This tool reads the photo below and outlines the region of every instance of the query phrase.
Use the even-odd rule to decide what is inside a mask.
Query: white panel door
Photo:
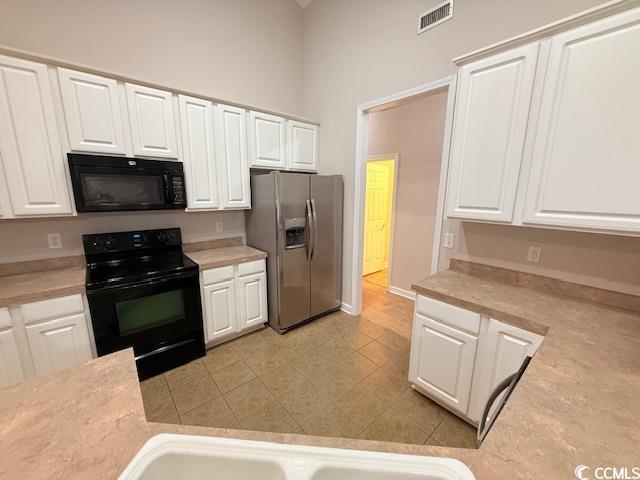
[[[266,287],[266,272],[256,273],[238,278],[238,309],[239,321],[238,326],[239,330],[245,329],[259,324],[263,324],[268,321]]]
[[[66,368],[78,365],[92,358],[86,317],[83,313],[32,325],[26,326],[28,340],[37,375],[45,375]]]
[[[447,213],[449,217],[507,222],[512,220],[537,61],[538,43],[533,43],[461,67],[458,74],[459,88],[454,123],[447,197]]]
[[[218,150],[223,199],[220,205],[224,208],[251,208],[249,169],[247,151],[247,127],[246,110],[228,105],[218,104],[219,123],[218,134]]]
[[[549,60],[535,138],[523,216],[525,223],[640,232],[640,196],[638,189],[640,174],[640,89],[637,84],[640,73],[640,9],[631,10],[560,34],[552,38]]]
[[[126,154],[124,127],[117,82],[112,79],[62,68],[58,68],[58,74],[71,151],[75,151],[117,154]]]
[[[0,388],[16,384],[24,381],[24,374],[13,330],[0,332]]]
[[[238,328],[236,301],[236,287],[234,278],[226,281],[210,285],[204,287],[204,307],[206,330],[206,340],[209,342],[236,332]]]
[[[543,337],[534,333],[500,322],[494,319],[489,319],[488,330],[483,334],[481,352],[478,357],[477,366],[475,373],[469,411],[469,417],[474,420],[479,421],[489,397],[496,386],[503,380],[518,370],[526,356],[532,356],[543,341]],[[493,403],[495,409],[499,403],[500,397]]]
[[[216,111],[210,101],[179,95],[180,118],[183,149],[183,158],[186,181],[187,197],[188,209],[217,209],[219,204],[219,187],[215,151],[215,145]]]
[[[286,122],[284,118],[273,115],[252,111],[249,114],[249,144],[250,166],[258,168],[271,168],[282,169],[286,168],[286,144],[285,139],[286,135],[285,124]]]
[[[409,379],[414,385],[458,411],[466,414],[469,400],[476,351],[477,337],[430,319],[419,314],[415,314],[412,339],[409,373]]]
[[[318,171],[318,127],[319,126],[291,120],[287,120],[287,144],[288,148],[287,163],[287,168],[293,170]]]
[[[172,93],[147,87],[126,83],[126,89],[127,101],[132,133],[134,155],[146,157],[178,158],[177,142]]]
[[[72,209],[64,157],[60,143],[54,110],[53,98],[46,65],[8,57],[0,56],[0,147],[6,180],[14,214],[20,216],[72,214]]]

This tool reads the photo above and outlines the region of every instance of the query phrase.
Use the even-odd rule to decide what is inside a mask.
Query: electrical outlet
[[[50,249],[58,249],[62,248],[62,244],[61,235],[60,233],[49,233],[51,234],[47,234],[48,245]]]
[[[542,248],[539,246],[529,246],[527,256],[527,261],[533,263],[539,263],[541,258]]]
[[[445,233],[444,238],[444,242],[443,246],[446,248],[450,249],[454,248],[455,240],[455,234],[451,233]]]
[[[217,221],[215,224],[217,234],[218,233],[222,233],[223,231],[223,222],[221,221]]]

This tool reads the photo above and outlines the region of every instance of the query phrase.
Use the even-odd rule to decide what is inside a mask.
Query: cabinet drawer
[[[50,319],[71,314],[84,312],[84,308],[81,295],[73,295],[71,296],[63,297],[45,300],[22,305],[20,308],[25,325],[26,324],[46,319]]]
[[[3,328],[11,326],[12,324],[8,308],[0,308],[0,328]]]
[[[234,265],[222,267],[207,270],[203,271],[203,281],[204,285],[208,285],[219,282],[229,280],[234,278]]]
[[[450,325],[473,333],[478,334],[480,329],[480,314],[473,312],[442,302],[426,297],[418,295],[416,303],[416,311],[421,314]]]
[[[254,261],[242,263],[238,265],[238,275],[241,276],[264,272],[266,271],[265,265],[265,261],[266,260],[263,259]]]

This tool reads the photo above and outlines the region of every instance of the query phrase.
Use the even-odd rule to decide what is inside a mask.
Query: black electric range
[[[180,228],[84,235],[83,242],[87,263],[86,288],[97,352],[100,356],[133,346],[139,376],[141,380],[179,366],[205,354],[198,265],[182,253]]]

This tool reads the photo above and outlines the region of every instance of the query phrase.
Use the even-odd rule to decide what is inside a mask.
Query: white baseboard
[[[393,294],[401,296],[410,300],[415,301],[415,296],[416,296],[415,292],[407,290],[397,287],[390,285],[388,287],[388,291]]]
[[[341,305],[341,311],[350,315],[352,314],[352,305],[342,302]]]

